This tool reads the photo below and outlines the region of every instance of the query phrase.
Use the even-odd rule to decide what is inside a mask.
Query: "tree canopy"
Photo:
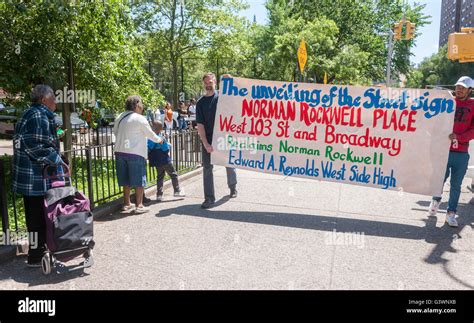
[[[258,25],[240,16],[240,11],[248,7],[246,0],[120,0],[42,1],[0,0],[0,87],[13,94],[20,93],[25,100],[32,85],[44,81],[59,90],[68,85],[68,63],[73,62],[76,89],[93,90],[103,106],[121,111],[126,95],[141,94],[146,105],[155,109],[165,98],[175,103],[184,98],[178,95],[183,91],[186,99],[199,95],[202,88],[201,77],[204,72],[213,71],[218,77],[226,72],[236,76],[278,80],[302,80],[297,67],[297,49],[302,38],[307,44],[308,58],[304,79],[309,82],[322,82],[326,72],[331,83],[350,84],[369,84],[385,80],[387,53],[388,33],[393,24],[404,17],[420,27],[428,22],[428,17],[423,14],[424,5],[403,4],[401,0],[322,0],[314,1],[292,0],[267,0],[268,24]],[[409,57],[415,40],[395,42],[392,71],[395,78],[410,71]],[[414,70],[408,79],[415,79],[418,72]]]
[[[414,88],[437,87],[435,86],[444,87],[453,86],[461,76],[474,76],[474,63],[460,63],[456,61],[452,61],[447,58],[447,45],[445,45],[436,53],[422,61],[417,68],[415,68],[408,74],[406,86]]]
[[[259,54],[263,55],[263,77],[271,79],[292,79],[296,73],[296,50],[301,39],[306,39],[308,51],[308,59],[307,76],[321,83],[325,72],[328,73],[330,81],[347,84],[364,84],[384,80],[387,56],[388,34],[394,23],[400,21],[405,13],[406,20],[416,23],[419,28],[427,23],[429,18],[422,13],[424,5],[410,5],[397,1],[379,0],[321,0],[314,2],[298,0],[268,0],[269,23],[256,38],[256,42]],[[409,66],[410,49],[415,40],[395,42],[392,67],[395,75],[408,72]],[[283,71],[277,67],[283,66],[287,69]]]
[[[89,0],[79,1],[68,1],[16,2],[3,0],[0,4],[1,19],[0,24],[0,46],[2,50],[0,64],[0,87],[13,94],[21,93],[25,100],[33,84],[47,82],[58,90],[67,85],[67,65],[69,60],[74,61],[74,71],[76,89],[95,91],[103,106],[118,110],[123,108],[124,97],[138,93],[144,97],[145,103],[152,105],[158,104],[162,99],[161,95],[152,88],[151,79],[144,69],[143,53],[135,44],[134,27],[127,1],[120,0],[98,1]]]

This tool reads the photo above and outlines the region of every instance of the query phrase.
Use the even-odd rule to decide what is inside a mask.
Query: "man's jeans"
[[[178,129],[181,130],[182,130],[186,129],[187,125],[187,123],[184,117],[182,117],[178,119],[178,124],[179,122]]]
[[[211,153],[210,155],[202,145],[202,149],[203,171],[203,176],[204,190],[205,200],[209,200],[215,202],[215,197],[213,175],[213,166],[211,163]],[[230,168],[226,167],[227,177],[227,181],[228,187],[232,190],[236,188],[237,181],[236,172],[235,168]]]
[[[450,192],[448,206],[448,211],[456,212],[461,192],[461,188],[462,182],[468,168],[469,156],[468,152],[454,152],[450,151],[448,161],[444,182],[451,174],[450,185]],[[433,197],[433,200],[441,201],[441,197]]]

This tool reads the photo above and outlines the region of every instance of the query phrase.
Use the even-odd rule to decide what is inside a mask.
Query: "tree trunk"
[[[177,109],[178,107],[179,94],[178,89],[178,59],[172,58],[172,63],[171,61],[172,66],[172,70],[173,88],[173,105],[174,109]]]
[[[74,72],[73,68],[74,62],[72,59],[68,59],[67,63],[68,77],[68,90],[72,90],[74,94],[72,102],[66,103],[65,101],[63,104],[63,111],[62,115],[63,119],[63,128],[67,130],[63,138],[64,151],[68,151],[72,150],[72,134],[73,130],[71,124],[71,111],[75,111],[75,93]],[[66,157],[71,163],[70,153],[66,153]],[[63,96],[64,99],[68,97],[67,93],[64,93]]]

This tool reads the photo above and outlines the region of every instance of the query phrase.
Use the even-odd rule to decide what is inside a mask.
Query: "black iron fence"
[[[73,144],[74,149],[62,152],[67,158],[70,165],[72,178],[72,185],[85,194],[90,200],[92,208],[121,197],[122,189],[118,185],[115,168],[114,140],[111,129],[96,132],[99,136],[88,133],[80,134],[86,136],[82,145],[79,143]],[[0,217],[2,221],[2,232],[10,231],[21,232],[26,230],[24,211],[23,198],[13,193],[12,188],[12,156],[2,156],[0,160]],[[170,154],[173,163],[179,174],[183,174],[201,166],[201,146],[199,137],[196,130],[187,130],[180,132],[169,132],[164,135],[172,146]],[[147,179],[148,187],[155,185],[157,180],[157,173],[155,168],[147,166]]]
[[[106,126],[104,127],[97,127],[96,129],[84,127],[74,127],[72,131],[72,144],[74,148],[78,146],[82,147],[91,146],[96,146],[110,144],[113,142],[113,126]]]

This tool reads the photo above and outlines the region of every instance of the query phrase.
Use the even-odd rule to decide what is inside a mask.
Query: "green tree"
[[[461,76],[474,76],[474,63],[460,63],[456,61],[452,61],[447,58],[447,45],[445,45],[436,53],[422,61],[417,68],[415,68],[407,75],[407,87],[421,88],[438,86],[443,87],[453,86]]]
[[[99,1],[88,0],[80,1],[49,1],[33,2],[11,1],[1,0],[0,5],[1,18],[0,23],[0,46],[2,50],[0,64],[0,86],[11,93],[21,93],[25,102],[29,91],[34,84],[41,82],[52,84],[54,88],[61,89],[67,84],[67,65],[70,61],[74,62],[76,89],[95,90],[96,98],[101,100],[102,105],[112,109],[121,110],[125,96],[136,93],[142,95],[146,103],[155,104],[162,99],[161,95],[152,88],[150,78],[145,71],[142,50],[134,45],[134,27],[126,1],[121,0]]]
[[[403,5],[401,1],[376,0],[319,0],[315,3],[314,1],[292,0],[268,0],[266,4],[269,14],[269,24],[257,41],[260,46],[260,51],[266,56],[276,49],[276,40],[278,36],[285,32],[292,23],[287,21],[304,21],[296,26],[291,32],[300,34],[318,22],[331,20],[337,28],[337,33],[330,29],[325,31],[332,40],[334,48],[313,48],[312,52],[308,54],[308,65],[311,60],[318,60],[317,54],[328,58],[325,68],[333,72],[331,76],[334,80],[356,83],[383,80],[385,75],[387,54],[388,33],[394,22],[400,21],[405,12],[407,20],[416,23],[419,28],[427,23],[429,17],[422,15],[424,5]],[[416,40],[395,43],[393,59],[393,70],[394,74],[405,73],[409,70],[410,49]],[[297,44],[291,48],[291,61],[295,63]],[[344,63],[359,64],[350,66],[340,66]],[[318,75],[317,79],[322,80],[322,75]],[[342,74],[350,72],[346,77]],[[340,79],[347,77],[351,79]]]
[[[134,4],[134,10],[138,29],[149,40],[144,40],[151,47],[149,61],[157,61],[163,58],[169,62],[169,71],[171,75],[172,99],[176,108],[179,98],[179,73],[181,60],[188,60],[192,57],[202,55],[203,51],[215,45],[214,40],[220,35],[230,35],[236,32],[235,25],[242,21],[237,16],[237,12],[244,7],[240,0],[211,0],[207,1],[197,0],[149,0]]]

